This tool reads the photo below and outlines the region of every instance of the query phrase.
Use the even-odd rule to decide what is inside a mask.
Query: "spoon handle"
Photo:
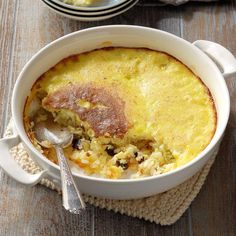
[[[65,209],[70,211],[71,213],[78,214],[84,209],[85,209],[85,204],[72,176],[72,174],[67,161],[64,155],[63,151],[61,147],[55,144],[55,148],[57,155],[60,167],[61,177],[62,189],[63,201],[63,205]]]

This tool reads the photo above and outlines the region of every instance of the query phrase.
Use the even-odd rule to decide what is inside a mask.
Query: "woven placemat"
[[[204,167],[200,171],[187,181],[172,189],[163,193],[153,196],[145,198],[133,200],[115,200],[103,199],[87,195],[83,195],[86,202],[95,206],[116,212],[130,216],[135,217],[159,224],[164,225],[169,225],[175,223],[179,219],[189,206],[199,192],[206,178],[215,159],[216,152]],[[25,170],[30,173],[34,174],[40,171],[40,167],[30,158],[24,147],[22,143],[21,143],[16,146],[12,148],[11,152],[12,156],[19,165]],[[60,190],[54,184],[54,183],[47,179],[42,179],[41,184],[56,191],[60,192]],[[7,127],[4,137],[13,135],[12,120]]]

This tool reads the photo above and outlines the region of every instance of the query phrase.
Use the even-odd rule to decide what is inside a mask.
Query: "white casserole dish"
[[[122,179],[116,180],[104,179],[81,175],[73,173],[81,192],[88,194],[106,198],[119,199],[131,199],[144,197],[156,194],[167,190],[178,185],[192,176],[203,167],[203,166],[218,149],[225,129],[227,124],[230,110],[230,103],[228,90],[224,79],[236,72],[236,61],[233,55],[226,49],[220,45],[209,41],[197,41],[192,44],[176,36],[166,32],[154,29],[138,26],[119,25],[115,26],[107,26],[97,27],[79,31],[65,36],[51,43],[39,51],[25,66],[19,76],[14,87],[11,105],[14,124],[17,134],[12,137],[0,140],[0,165],[5,171],[8,174],[16,180],[27,185],[33,185],[37,183],[44,177],[53,179],[55,183],[60,184],[60,176],[59,167],[44,157],[33,145],[28,138],[23,126],[23,109],[27,95],[29,95],[31,87],[40,75],[49,69],[62,59],[72,55],[108,46],[139,47],[143,47],[165,52],[177,58],[191,69],[195,74],[199,76],[210,90],[214,99],[217,111],[217,126],[215,134],[209,145],[194,159],[185,165],[167,173],[157,176],[148,177],[139,179]],[[43,171],[35,175],[31,175],[22,170],[10,156],[9,149],[21,141],[22,141],[31,157],[40,165]],[[222,73],[213,61],[214,60],[223,69]]]

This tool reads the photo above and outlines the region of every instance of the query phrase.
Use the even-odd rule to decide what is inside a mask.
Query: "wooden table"
[[[141,220],[89,206],[87,212],[83,217],[72,215],[64,211],[61,205],[61,197],[56,193],[42,186],[26,187],[17,183],[0,170],[0,235],[12,236],[17,235],[55,235],[59,236],[63,235],[93,235],[106,236],[119,235],[123,236],[130,235],[140,236],[163,235],[200,235],[223,235],[236,235],[236,102],[236,78],[228,78],[227,82],[232,100],[230,119],[220,151],[205,184],[200,193],[191,206],[178,222],[171,226],[162,227],[158,225]],[[30,58],[35,53],[46,44],[61,36],[77,30],[99,25],[116,24],[127,24],[142,25],[165,30],[182,37],[192,42],[198,39],[206,39],[220,43],[236,54],[236,5],[234,1],[206,4],[189,4],[179,7],[157,7],[154,0],[149,4],[143,1],[126,13],[112,19],[103,21],[90,23],[78,22],[61,17],[50,11],[41,1],[23,0],[0,0],[0,67],[1,75],[0,86],[1,90],[0,97],[0,117],[1,125],[0,130],[2,136],[10,117],[10,102],[13,85],[22,67]]]

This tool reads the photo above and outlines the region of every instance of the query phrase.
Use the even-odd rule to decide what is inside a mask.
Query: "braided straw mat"
[[[130,216],[135,217],[159,224],[164,225],[169,225],[175,223],[179,219],[189,206],[199,192],[204,183],[207,176],[214,161],[217,153],[215,153],[205,166],[196,174],[187,181],[172,189],[160,194],[153,196],[140,199],[130,200],[117,200],[103,199],[87,195],[83,195],[86,202],[95,206],[116,212]],[[12,156],[19,165],[26,171],[30,173],[34,174],[40,171],[40,167],[30,158],[28,154],[24,148],[22,142],[15,147],[12,148],[11,152]],[[54,183],[47,179],[42,179],[40,183],[41,184],[60,193],[60,189],[54,185]],[[13,126],[11,121],[8,126],[5,133],[5,137],[13,135]]]

